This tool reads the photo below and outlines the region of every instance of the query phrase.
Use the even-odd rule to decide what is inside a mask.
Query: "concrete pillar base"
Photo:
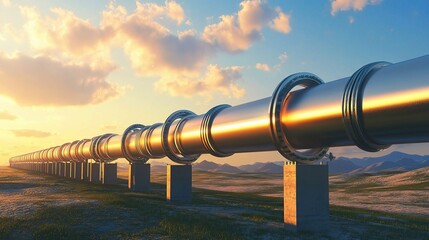
[[[66,162],[65,171],[65,177],[70,178],[71,176],[71,164],[70,162]]]
[[[135,163],[130,163],[129,168],[128,183],[128,187],[131,191],[138,192],[146,192],[150,190],[150,164],[146,164],[141,162],[133,162]]]
[[[98,163],[89,163],[89,181],[93,183],[100,183],[100,163],[96,162]]]
[[[58,162],[54,162],[53,165],[53,175],[58,175]]]
[[[328,165],[314,165],[286,164],[284,168],[284,225],[286,229],[297,231],[320,231],[328,229],[329,221],[329,197],[328,174]]]
[[[63,163],[62,164],[62,175],[63,177],[67,177],[68,168],[67,167],[67,163],[65,162]]]
[[[75,166],[75,162],[70,162],[70,173],[69,177],[73,179],[74,179],[75,171],[76,171]]]
[[[192,201],[192,165],[167,165],[167,186],[166,195],[167,201],[172,202],[177,202],[188,203]]]
[[[116,184],[117,182],[117,163],[102,163],[101,176],[102,185],[103,184],[109,185],[110,184]]]
[[[82,171],[82,162],[75,162],[73,163],[74,173],[73,178],[77,180],[80,180],[81,179]]]
[[[89,165],[88,161],[84,161],[83,163],[82,161],[82,171],[81,180],[85,181],[89,181],[89,169],[88,165]]]

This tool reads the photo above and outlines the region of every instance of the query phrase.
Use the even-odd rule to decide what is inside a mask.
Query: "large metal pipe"
[[[314,161],[324,156],[328,147],[356,145],[366,151],[378,151],[392,144],[429,142],[429,55],[395,64],[382,62],[366,65],[350,77],[322,84],[321,80],[309,73],[296,74],[288,77],[276,88],[274,96],[232,107],[224,105],[215,107],[205,114],[196,115],[189,111],[179,111],[174,113],[162,124],[156,124],[149,126],[137,125],[129,127],[122,135],[108,134],[89,139],[84,139],[52,148],[11,158],[11,164],[22,162],[71,161],[83,161],[89,159],[100,161],[109,161],[124,157],[131,161],[146,161],[151,158],[161,158],[166,156],[178,163],[189,163],[197,159],[200,154],[209,153],[219,157],[229,156],[234,153],[278,150],[289,160],[303,162]],[[291,91],[297,85],[303,86],[303,89]],[[311,149],[303,152],[296,149]]]

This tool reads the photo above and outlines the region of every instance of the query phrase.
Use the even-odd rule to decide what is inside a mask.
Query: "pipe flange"
[[[389,147],[391,145],[377,143],[366,134],[364,127],[363,119],[362,102],[363,94],[367,81],[371,75],[381,68],[391,64],[387,62],[373,62],[375,63],[367,64],[354,73],[349,79],[345,88],[342,103],[342,116],[347,135],[355,144],[357,146],[363,150],[371,152],[376,152]]]
[[[150,126],[144,126],[144,127],[137,130],[135,138],[135,143],[136,149],[139,155],[144,156],[145,159],[148,159],[145,162],[150,159],[146,156],[148,155],[144,153],[140,144],[140,141],[142,137],[143,132],[149,129]]]
[[[106,138],[110,138],[110,137],[115,135],[116,134],[107,133],[109,134],[105,134],[94,137],[91,139],[90,152],[93,160],[99,162],[104,162],[105,160],[110,161],[115,159],[107,158],[103,158],[103,157],[100,152],[99,145],[102,139]]]
[[[79,161],[79,160],[76,154],[75,155],[76,151],[77,145],[79,142],[79,140],[77,140],[72,142],[71,142],[69,150],[70,160],[74,162]],[[74,154],[72,154],[72,148],[75,144],[76,146],[74,150]]]
[[[63,149],[64,149],[66,145],[70,144],[71,143],[66,143],[62,145],[61,145],[59,149],[59,153],[58,156],[60,160],[60,161],[64,162],[68,160],[64,158],[63,155]],[[40,159],[40,155],[39,153],[39,157]]]
[[[281,115],[282,107],[290,92],[294,87],[299,86],[307,88],[325,83],[315,75],[310,73],[297,73],[287,77],[278,85],[273,93],[269,110],[271,134],[275,145],[279,153],[285,157],[286,159],[300,163],[312,163],[323,158],[328,150],[328,148],[316,148],[303,151],[298,151],[292,147],[287,138],[286,128],[282,128]]]
[[[161,158],[154,155],[150,145],[149,143],[150,137],[152,133],[157,127],[162,126],[162,124],[160,123],[156,123],[150,126],[149,126],[144,136],[144,147],[147,153],[147,158]]]
[[[211,130],[212,124],[216,115],[225,109],[231,107],[231,106],[227,104],[223,104],[214,107],[209,110],[206,114],[204,114],[201,124],[200,131],[201,140],[204,146],[208,152],[209,153],[214,156],[219,157],[227,157],[232,155],[234,154],[228,153],[226,153],[222,152],[216,148],[212,137]]]
[[[192,112],[187,110],[178,110],[170,115],[165,121],[165,122],[162,127],[161,134],[161,143],[166,156],[176,163],[185,164],[189,164],[197,160],[201,154],[195,154],[184,156],[186,155],[179,156],[174,153],[171,149],[168,143],[168,136],[170,128],[173,122],[178,119],[182,119],[186,117],[193,116],[196,114]]]
[[[80,162],[82,162],[86,160],[87,160],[85,156],[83,154],[83,148],[84,144],[90,141],[90,139],[84,139],[80,140],[77,144],[77,145],[75,149],[75,154]]]
[[[133,156],[129,153],[128,148],[125,146],[127,137],[129,133],[134,133],[137,131],[142,130],[146,128],[147,127],[141,124],[132,124],[126,129],[125,130],[122,136],[121,141],[121,150],[124,157],[127,161],[132,162],[140,161],[143,162],[147,162],[148,158],[144,156],[141,157],[137,156],[138,157]],[[137,150],[138,149],[138,145],[136,145]]]
[[[183,156],[184,154],[184,150],[182,146],[180,136],[177,132],[181,131],[183,124],[188,120],[194,117],[196,115],[189,115],[180,119],[177,124],[174,130],[173,135],[173,141],[175,146],[179,153]]]
[[[117,159],[117,158],[110,156],[108,152],[108,144],[107,144],[110,139],[115,136],[117,136],[117,134],[110,134],[109,136],[105,137],[106,141],[106,145],[105,143],[104,145],[103,151],[104,149],[104,155],[107,157],[102,160],[109,161],[113,161]],[[100,140],[101,142],[101,139]],[[101,153],[100,154],[101,156]]]

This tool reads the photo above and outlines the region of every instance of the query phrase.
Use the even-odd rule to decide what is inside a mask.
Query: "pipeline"
[[[394,64],[379,62],[366,65],[349,77],[326,83],[314,74],[308,73],[298,73],[285,78],[277,87],[271,97],[266,98],[236,106],[220,105],[210,109],[207,113],[199,115],[187,110],[175,111],[162,124],[144,125],[136,124],[129,127],[121,134],[105,134],[89,139],[84,139],[54,147],[10,158],[10,166],[16,166],[23,163],[46,162],[82,162],[91,159],[100,162],[111,162],[118,158],[124,158],[131,162],[145,162],[151,159],[167,157],[178,164],[189,164],[198,159],[201,154],[211,154],[217,157],[226,157],[235,153],[277,150],[288,160],[300,163],[313,163],[326,155],[328,147],[347,146],[355,145],[366,151],[375,152],[386,148],[393,144],[429,142],[429,55]],[[302,89],[293,91],[299,85]]]

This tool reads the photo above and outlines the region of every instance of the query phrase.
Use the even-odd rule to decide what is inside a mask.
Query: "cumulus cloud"
[[[290,20],[290,16],[289,16],[282,12],[280,8],[276,8],[276,13],[277,11],[278,15],[274,20],[273,18],[271,25],[270,23],[270,27],[274,29],[279,32],[285,33],[286,34],[290,32],[291,31]]]
[[[50,132],[46,132],[37,130],[29,129],[16,129],[10,131],[17,137],[26,137],[43,138],[48,137],[52,135]]]
[[[249,48],[253,42],[260,39],[262,35],[262,28],[265,26],[269,26],[275,30],[283,33],[287,33],[290,31],[289,16],[283,13],[280,8],[272,9],[266,1],[258,0],[248,0],[240,3],[241,8],[236,15],[224,15],[220,17],[220,22],[207,26],[203,32],[203,39],[219,48],[229,52],[238,52],[243,51]]]
[[[20,105],[31,106],[43,105],[52,106],[80,105],[100,103],[116,95],[120,92],[118,87],[108,82],[106,78],[111,69],[94,69],[85,65],[73,65],[65,64],[47,57],[37,57],[33,58],[22,55],[11,57],[0,55],[0,94],[11,98]]]
[[[173,96],[179,96],[190,97],[196,93],[199,95],[209,97],[213,90],[219,92],[225,96],[232,98],[240,98],[244,96],[245,90],[238,85],[237,81],[242,78],[241,67],[237,66],[227,67],[222,68],[216,65],[209,65],[206,70],[204,78],[193,78],[186,76],[170,76],[162,78],[161,80],[155,83],[155,88],[161,92],[167,92]]]
[[[279,62],[274,67],[274,69],[279,70],[282,65],[287,61],[288,57],[288,56],[287,52],[282,52],[278,57]]]
[[[54,8],[50,10],[54,17],[46,16],[42,16],[35,8],[27,7],[20,7],[21,13],[26,19],[24,26],[24,30],[32,47],[41,53],[48,55],[56,55],[70,62],[79,64],[84,63],[90,64],[94,67],[104,68],[112,65],[110,58],[110,42],[113,38],[115,33],[112,28],[108,27],[104,28],[100,28],[92,24],[87,20],[82,19],[76,16],[73,12],[60,8]]]
[[[17,117],[16,116],[12,114],[7,111],[0,111],[0,120],[15,120]]]
[[[262,71],[269,72],[271,70],[269,66],[267,64],[263,63],[256,63],[255,68]]]
[[[335,15],[338,11],[349,11],[347,10],[362,11],[368,4],[370,5],[374,5],[378,4],[382,1],[380,0],[332,0],[331,3],[331,15]]]
[[[3,6],[7,7],[11,6],[11,1],[9,0],[3,0],[1,1]]]
[[[188,89],[199,89],[205,93],[210,85],[213,90],[232,97],[242,96],[245,92],[232,77],[223,77],[226,81],[221,84],[211,84],[211,77],[216,78],[231,71],[241,72],[234,67],[224,68],[210,66],[206,68],[208,60],[219,52],[237,53],[246,50],[256,41],[262,38],[262,30],[267,27],[284,34],[290,32],[289,17],[279,8],[272,8],[265,0],[246,0],[241,2],[239,11],[230,15],[220,16],[220,22],[206,26],[201,34],[192,29],[174,32],[170,28],[173,24],[187,26],[190,22],[180,4],[174,1],[166,1],[160,4],[136,2],[136,8],[130,11],[112,0],[101,14],[101,20],[99,26],[77,16],[71,11],[60,8],[52,8],[50,14],[40,14],[37,9],[29,7],[20,7],[21,13],[25,18],[24,31],[31,45],[39,56],[37,61],[26,57],[19,57],[33,63],[43,61],[55,69],[79,68],[84,73],[72,73],[69,81],[73,85],[66,99],[56,105],[70,105],[100,102],[103,97],[117,94],[117,88],[104,80],[116,65],[111,57],[111,49],[118,46],[123,49],[135,72],[142,77],[158,77],[157,90],[175,95],[186,96],[196,94]],[[29,105],[27,99],[38,100],[36,105],[51,103],[54,97],[45,95],[45,100],[33,93],[26,96],[14,92],[1,85],[0,93],[16,98],[19,103]],[[70,96],[74,90],[85,84],[87,91],[79,91],[74,98]],[[12,76],[12,72],[4,70],[3,78]],[[167,82],[176,88],[164,86]],[[177,79],[177,84],[167,79]],[[54,70],[55,74],[61,73]]]

